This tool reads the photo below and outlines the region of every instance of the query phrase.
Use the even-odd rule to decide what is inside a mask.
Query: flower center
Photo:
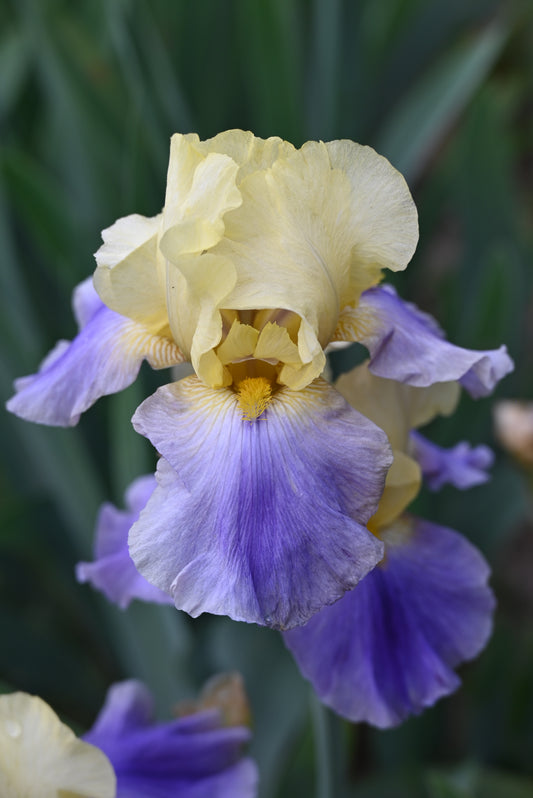
[[[277,382],[280,372],[287,366],[298,369],[302,364],[297,342],[301,320],[294,312],[281,309],[270,309],[252,310],[221,310],[222,332],[221,340],[214,352],[225,370],[225,374],[229,374],[237,391],[240,383],[246,378],[264,377],[273,383]]]
[[[266,409],[272,398],[272,384],[266,377],[247,377],[239,382],[237,388],[237,393],[239,405],[242,412],[242,419],[246,421],[253,421],[259,418]]]

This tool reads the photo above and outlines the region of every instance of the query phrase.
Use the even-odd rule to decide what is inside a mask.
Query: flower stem
[[[311,693],[311,711],[315,745],[317,798],[342,798],[345,794],[345,770],[343,756],[343,736],[342,721],[323,705],[318,699],[314,693]]]

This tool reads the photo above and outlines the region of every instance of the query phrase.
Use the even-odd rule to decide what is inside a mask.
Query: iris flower
[[[170,596],[145,580],[137,570],[130,556],[128,548],[128,534],[131,527],[138,519],[140,513],[144,508],[156,485],[156,478],[151,474],[137,478],[126,491],[126,510],[120,510],[110,503],[105,503],[100,509],[96,525],[94,553],[94,562],[79,562],[75,571],[79,582],[89,582],[109,599],[123,609],[127,608],[133,599],[163,604],[173,603]]]
[[[243,757],[243,748],[250,736],[249,729],[239,725],[225,725],[223,714],[214,707],[163,723],[155,723],[152,716],[152,698],[145,686],[139,682],[132,680],[113,685],[92,729],[80,741],[41,698],[22,693],[0,696],[0,793],[3,798],[54,798],[61,794],[77,798],[179,798],[255,798],[257,791],[257,769],[252,760]]]
[[[38,374],[19,380],[8,408],[28,420],[61,425],[73,424],[98,397],[122,389],[134,380],[143,358],[158,369],[189,360],[196,375],[163,387],[138,408],[132,423],[160,452],[156,489],[130,534],[130,552],[139,571],[194,617],[205,611],[283,629],[299,626],[352,588],[383,558],[383,542],[366,529],[376,509],[392,457],[385,434],[350,405],[321,377],[328,345],[359,340],[370,350],[372,372],[417,386],[458,379],[474,395],[486,395],[512,366],[504,349],[477,353],[448,344],[434,321],[399,298],[391,288],[379,285],[384,270],[404,270],[418,242],[416,210],[402,175],[371,149],[349,141],[309,142],[299,149],[277,138],[263,140],[236,129],[201,142],[195,134],[172,136],[165,206],[156,217],[127,216],[105,231],[92,284],[87,280],[75,291],[74,310],[81,330],[71,343],[61,342],[44,361]]]
[[[416,714],[459,686],[459,679],[453,668],[477,655],[490,636],[494,598],[487,584],[489,569],[481,554],[464,537],[452,530],[406,514],[404,510],[419,491],[422,471],[415,459],[421,448],[413,442],[411,430],[430,421],[437,413],[450,414],[458,398],[458,384],[444,383],[428,388],[415,388],[373,376],[365,364],[340,378],[336,386],[347,399],[386,430],[395,456],[379,506],[368,527],[384,542],[385,556],[381,563],[352,590],[333,606],[324,608],[306,624],[283,635],[303,674],[310,680],[322,701],[352,721],[366,721],[378,727],[394,726],[411,714]],[[464,486],[464,452],[470,450],[465,446],[454,448],[441,457],[441,471],[434,457],[430,477],[439,484],[452,480],[455,470],[460,488]],[[482,470],[478,465],[478,481]]]

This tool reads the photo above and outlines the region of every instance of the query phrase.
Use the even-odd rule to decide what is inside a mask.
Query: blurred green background
[[[0,386],[6,400],[14,377],[32,373],[56,340],[76,334],[69,301],[73,287],[92,272],[101,229],[128,213],[157,214],[163,204],[169,137],[174,131],[197,131],[203,139],[231,126],[249,129],[259,136],[279,135],[298,145],[311,138],[350,138],[373,146],[406,175],[420,213],[420,243],[412,264],[395,281],[400,293],[437,317],[455,343],[479,349],[508,345],[517,369],[499,388],[496,396],[533,397],[532,191],[533,165],[533,3],[480,0],[101,0],[5,0],[0,6],[0,288],[4,305],[0,319]],[[194,621],[173,610],[136,604],[123,613],[74,579],[74,563],[90,558],[95,515],[102,500],[119,502],[130,479],[155,467],[152,448],[133,431],[128,420],[141,399],[169,377],[143,368],[141,380],[121,395],[103,398],[73,430],[47,429],[2,414],[0,492],[0,689],[38,692],[80,731],[90,725],[110,682],[134,674],[150,683],[163,714],[173,701],[194,694],[204,679],[219,670],[238,669],[244,674],[254,717],[253,753],[261,766],[262,798],[326,795],[325,773],[316,775],[315,732],[328,731],[333,762],[344,783],[330,787],[335,798],[519,798],[533,795],[533,534],[528,478],[494,442],[491,399],[474,402],[464,397],[455,417],[434,423],[430,434],[443,445],[462,439],[493,444],[498,454],[491,484],[462,493],[451,489],[418,498],[418,513],[467,534],[489,558],[499,602],[494,638],[481,657],[461,670],[464,688],[421,716],[388,733],[336,722],[330,712],[321,715],[277,633],[207,616]]]

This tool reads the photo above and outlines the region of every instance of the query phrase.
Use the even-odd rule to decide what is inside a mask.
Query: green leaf
[[[444,54],[435,66],[424,75],[405,98],[393,109],[377,138],[376,148],[382,153],[411,181],[419,178],[429,160],[473,95],[488,75],[509,36],[510,28],[505,22],[498,20],[465,42]]]

